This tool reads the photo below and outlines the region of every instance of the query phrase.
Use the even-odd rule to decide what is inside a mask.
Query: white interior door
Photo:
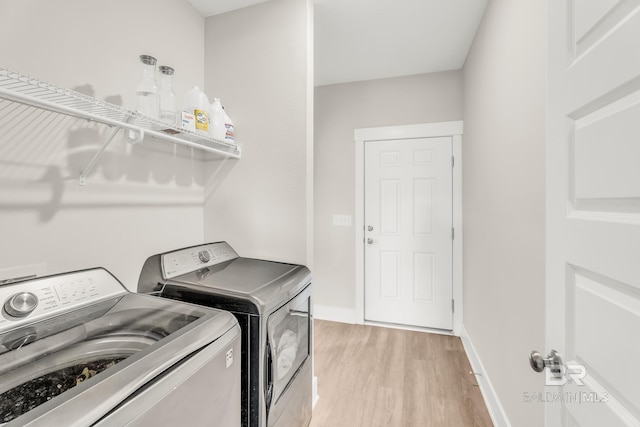
[[[390,141],[369,141],[365,143],[365,243],[365,320],[452,330],[452,137],[440,137]]]
[[[640,426],[640,290],[640,0],[548,0],[549,80],[547,158],[547,280],[546,288],[547,314],[547,352],[552,348],[558,350],[565,364],[557,378],[545,370],[546,427],[571,426]]]

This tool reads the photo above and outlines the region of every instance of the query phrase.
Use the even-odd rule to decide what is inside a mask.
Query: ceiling
[[[268,0],[189,0],[196,10],[198,10],[203,17],[207,17],[223,13],[253,5],[267,1]]]
[[[487,4],[489,0],[314,0],[315,86],[459,69],[463,65]],[[200,13],[206,17],[263,2],[268,0],[189,0]]]

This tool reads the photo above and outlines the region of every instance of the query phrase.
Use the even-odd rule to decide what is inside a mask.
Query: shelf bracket
[[[110,144],[113,140],[116,135],[122,128],[120,127],[116,127],[112,126],[112,130],[110,134],[105,142],[100,149],[94,156],[84,171],[80,174],[79,183],[83,187],[86,183],[86,178],[106,149]]]

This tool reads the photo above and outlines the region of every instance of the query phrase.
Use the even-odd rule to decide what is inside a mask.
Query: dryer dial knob
[[[20,292],[10,297],[4,304],[4,309],[7,314],[13,317],[25,317],[35,310],[38,304],[38,297],[34,294],[30,292]]]
[[[198,256],[201,262],[206,263],[208,263],[211,259],[211,253],[207,250],[203,250],[198,253]]]

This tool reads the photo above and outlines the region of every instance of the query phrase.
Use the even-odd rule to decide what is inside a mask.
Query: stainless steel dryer
[[[172,425],[237,427],[240,423],[240,363],[240,329],[234,316],[218,310],[131,293],[108,271],[98,268],[23,281],[0,287],[0,303],[4,302],[0,319],[0,422],[5,427],[98,426],[165,426]]]
[[[242,425],[246,427],[292,427],[307,426],[311,418],[312,392],[312,348],[311,273],[305,266],[241,257],[225,242],[216,242],[182,249],[152,256],[145,263],[139,280],[138,291],[176,300],[185,301],[230,311],[238,318],[242,331]]]

